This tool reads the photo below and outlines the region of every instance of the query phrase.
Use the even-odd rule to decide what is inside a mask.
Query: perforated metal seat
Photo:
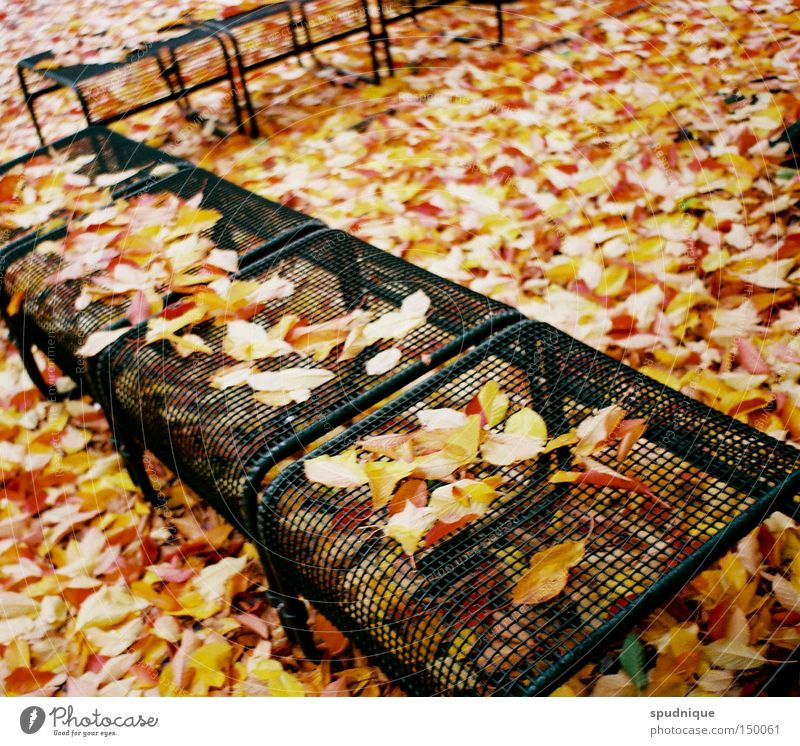
[[[237,61],[237,88],[241,88],[242,98],[240,108],[249,114],[251,136],[257,136],[259,131],[256,119],[256,113],[247,84],[248,74],[266,65],[273,64],[291,56],[301,59],[301,55],[309,53],[318,66],[330,68],[341,74],[350,74],[334,65],[329,65],[318,58],[315,51],[320,47],[355,35],[364,34],[369,50],[372,71],[371,82],[379,83],[380,75],[376,48],[379,37],[374,28],[367,0],[291,0],[287,2],[271,4],[224,19],[207,22],[208,26],[218,31],[229,43],[232,57]]]
[[[43,253],[37,249],[43,242],[63,240],[68,228],[63,228],[38,236],[36,240],[11,247],[0,257],[1,299],[4,312],[13,298],[20,309],[7,319],[31,373],[37,375],[30,351],[32,343],[47,352],[63,372],[88,386],[91,393],[100,396],[91,381],[91,370],[77,353],[91,333],[126,323],[125,314],[131,302],[130,295],[121,296],[112,303],[99,299],[78,311],[75,302],[93,275],[52,285],[47,279],[61,268],[63,257],[57,252]],[[241,267],[309,232],[323,228],[322,222],[260,197],[201,169],[193,168],[139,188],[134,194],[170,192],[186,200],[202,192],[201,207],[217,209],[223,217],[201,234],[210,238],[218,248],[237,250]],[[162,288],[164,296],[168,295],[167,288]],[[52,393],[47,386],[45,395]]]
[[[458,0],[376,0],[381,30],[381,37],[388,66],[393,75],[394,69],[394,62],[391,54],[390,39],[388,26],[407,20],[412,20],[419,25],[419,18],[426,13],[455,4]],[[503,6],[514,0],[470,0],[466,5],[490,5],[494,6],[497,31],[497,43],[502,44],[504,39]]]
[[[263,557],[295,592],[299,592],[411,694],[541,694],[554,687],[618,630],[655,607],[707,561],[757,525],[781,497],[800,488],[797,451],[661,385],[545,324],[525,322],[509,328],[285,469],[259,497],[258,528]],[[425,408],[466,406],[486,382],[495,380],[511,399],[509,413],[526,404],[543,416],[552,437],[568,432],[599,408],[618,403],[630,418],[646,418],[648,428],[620,467],[612,450],[594,456],[604,466],[617,469],[649,486],[654,496],[585,483],[550,482],[556,471],[572,469],[572,449],[563,447],[511,466],[473,468],[475,479],[501,475],[500,493],[486,514],[416,552],[413,563],[397,543],[383,534],[388,508],[373,512],[369,486],[337,490],[308,482],[303,462],[318,455],[337,455],[368,436],[409,432],[420,427],[415,414]],[[513,605],[512,593],[535,553],[569,539],[586,541],[585,557],[572,570],[564,592],[539,605]]]
[[[234,86],[233,72],[235,64],[217,30],[202,25],[178,36],[144,44],[140,49],[130,51],[120,62],[59,66],[52,52],[44,52],[21,60],[17,67],[22,92],[41,141],[45,142],[35,110],[35,102],[39,97],[64,89],[73,89],[88,124],[106,124],[163,103],[175,101],[183,104],[186,114],[191,114],[186,97],[193,92],[225,81],[230,85],[234,105],[238,100]],[[241,113],[235,109],[236,118],[241,122]]]
[[[46,185],[51,185],[70,198],[70,209],[55,209],[38,225],[28,228],[17,228],[0,225],[0,254],[10,243],[21,241],[42,230],[51,230],[71,218],[82,215],[75,202],[94,182],[97,177],[128,172],[133,172],[108,188],[110,199],[123,196],[161,177],[152,173],[159,166],[172,166],[176,170],[194,167],[187,162],[101,127],[89,127],[73,135],[60,139],[47,147],[43,147],[0,166],[0,178],[21,176],[21,185],[26,183],[26,174],[36,176],[37,180],[44,179]],[[85,158],[89,158],[75,173],[91,181],[88,186],[79,182],[72,185],[55,176],[50,177],[53,167]]]
[[[262,282],[277,275],[294,284],[294,292],[285,299],[271,301],[250,320],[268,329],[290,313],[301,317],[307,325],[327,321],[357,308],[377,314],[398,309],[404,298],[422,289],[432,301],[426,322],[397,343],[403,354],[395,368],[382,374],[367,375],[365,361],[394,343],[387,341],[375,343],[349,361],[332,362],[336,355],[321,362],[295,354],[258,361],[259,371],[325,367],[335,374],[333,379],[313,390],[309,400],[275,408],[258,402],[247,385],[220,390],[210,387],[212,374],[237,363],[221,350],[227,327],[206,321],[193,329],[214,351],[181,358],[168,341],[145,344],[146,328],[144,324],[110,346],[98,357],[98,377],[111,394],[110,407],[118,427],[130,432],[229,519],[246,530],[252,529],[254,498],[267,471],[279,462],[436,366],[519,316],[507,307],[455,285],[339,231],[326,231],[307,237],[241,271],[237,278]]]

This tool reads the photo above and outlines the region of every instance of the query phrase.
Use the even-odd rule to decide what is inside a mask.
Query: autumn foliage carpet
[[[616,20],[624,4],[544,1],[508,5],[508,45],[454,43],[443,35],[492,37],[490,10],[440,10],[425,17],[425,32],[410,24],[393,29],[398,74],[377,86],[335,84],[289,61],[252,77],[263,140],[236,136],[221,139],[182,120],[174,106],[154,110],[114,125],[120,132],[181,155],[255,192],[288,204],[564,330],[661,381],[780,439],[800,444],[800,230],[797,223],[798,171],[787,166],[781,128],[799,119],[800,18],[790,2],[707,3],[687,0],[649,3]],[[311,620],[327,660],[312,665],[292,646],[263,598],[264,583],[254,548],[168,473],[161,474],[168,507],[156,513],[138,495],[110,444],[108,425],[92,401],[47,402],[33,388],[3,328],[0,391],[0,684],[7,695],[394,695],[403,693],[318,615]],[[625,638],[611,647],[556,692],[563,695],[712,695],[797,694],[800,633],[800,529],[791,519],[776,513]],[[68,58],[90,59],[101,43],[110,49],[190,9],[215,14],[222,2],[14,1],[0,8],[2,128],[0,155],[3,161],[36,147],[35,136],[17,90],[14,63],[19,57],[54,47]],[[80,128],[77,105],[66,97],[42,105],[43,120],[51,138]],[[355,42],[324,53],[343,68],[365,69],[364,46]],[[196,95],[195,104],[227,124],[223,89]]]

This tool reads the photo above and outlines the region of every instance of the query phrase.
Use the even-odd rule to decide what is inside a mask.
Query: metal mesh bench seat
[[[455,4],[458,0],[376,0],[381,28],[381,34],[384,51],[390,71],[393,75],[394,69],[394,64],[391,52],[388,26],[407,20],[412,20],[417,23],[420,16],[428,12],[446,7]],[[504,40],[504,27],[502,6],[513,0],[470,0],[469,5],[494,5],[497,30],[497,43],[502,44]]]
[[[798,452],[661,385],[545,324],[525,322],[507,329],[285,469],[259,497],[258,528],[262,554],[293,593],[299,592],[411,694],[531,695],[548,692],[615,633],[676,591],[701,565],[757,525],[782,496],[799,487]],[[474,466],[473,478],[499,477],[498,496],[484,515],[417,549],[412,560],[395,540],[384,534],[389,506],[374,510],[369,485],[344,490],[311,483],[304,472],[308,460],[356,448],[361,459],[365,437],[419,431],[418,413],[426,408],[464,408],[490,380],[510,397],[509,413],[529,405],[543,417],[550,437],[562,436],[601,408],[617,403],[632,418],[644,418],[648,426],[620,467],[613,449],[596,454],[597,470],[610,467],[650,488],[639,493],[593,482],[565,482],[556,475],[572,468],[572,449],[564,446],[508,466]],[[515,602],[515,589],[538,553],[568,540],[585,542],[585,554],[571,569],[563,592],[537,603]],[[429,490],[444,483],[428,479]]]
[[[357,309],[375,316],[399,309],[404,298],[422,289],[432,301],[426,320],[400,341],[378,341],[348,360],[316,359],[293,352],[253,362],[259,372],[325,368],[333,374],[329,381],[313,389],[307,399],[274,407],[257,400],[248,384],[215,389],[210,385],[213,375],[230,370],[238,362],[223,351],[227,325],[206,321],[191,330],[211,348],[211,353],[181,357],[167,340],[146,344],[147,325],[143,324],[109,346],[98,358],[98,378],[110,392],[110,405],[116,426],[130,432],[229,519],[247,531],[251,530],[255,496],[266,473],[277,463],[462,350],[519,315],[511,309],[429,273],[342,232],[329,230],[309,236],[239,272],[238,279],[263,283],[278,276],[294,286],[289,297],[271,300],[249,320],[267,330],[294,315],[307,325],[325,323]],[[366,372],[365,361],[394,344],[401,350],[395,368],[371,376]]]
[[[378,40],[369,11],[367,0],[290,0],[290,2],[275,3],[234,15],[222,20],[209,21],[206,25],[218,31],[229,43],[231,56],[237,61],[238,85],[242,93],[240,107],[249,114],[251,135],[256,136],[258,132],[255,111],[247,85],[247,74],[264,66],[295,56],[300,60],[302,54],[309,52],[318,66],[332,68],[341,74],[350,74],[319,60],[314,51],[319,47],[362,33],[366,36],[371,62],[372,82],[379,82],[380,78],[376,48]]]
[[[242,98],[238,105],[248,115],[252,137],[258,135],[255,112],[247,85],[247,73],[269,64],[275,63],[294,55],[298,57],[301,52],[296,21],[290,3],[270,4],[221,19],[206,22],[207,26],[216,30],[229,46],[229,52],[236,62],[236,82]]]
[[[237,121],[241,124],[241,113],[236,109],[237,97],[233,81],[234,64],[218,31],[208,26],[200,26],[176,37],[144,44],[140,49],[131,51],[119,62],[59,66],[52,52],[44,52],[22,59],[16,67],[24,98],[41,141],[45,142],[34,105],[39,97],[64,89],[73,89],[88,124],[106,124],[166,102],[177,101],[188,116],[202,118],[189,108],[187,96],[193,92],[226,81],[230,85]]]
[[[70,228],[65,226],[52,232],[37,236],[36,240],[12,247],[0,257],[0,301],[30,373],[48,396],[53,393],[41,380],[30,350],[32,344],[48,352],[62,371],[82,383],[88,383],[91,391],[91,376],[87,379],[86,362],[77,354],[89,335],[103,329],[127,324],[125,316],[131,302],[130,295],[121,295],[111,301],[96,300],[80,310],[76,310],[76,302],[87,284],[92,281],[93,275],[52,283],[47,280],[60,270],[64,260],[62,251],[41,251],[51,246],[45,242],[62,241]],[[309,232],[323,228],[322,222],[260,197],[201,169],[194,168],[146,185],[135,191],[135,196],[171,193],[185,200],[203,194],[199,207],[217,210],[222,216],[213,226],[201,232],[220,249],[237,251],[240,267],[245,266],[263,253],[276,249]],[[18,307],[15,313],[7,314],[8,305],[12,302]],[[161,287],[160,293],[168,295],[168,287]],[[79,220],[71,226],[81,228]]]
[[[296,0],[299,11],[299,23],[304,33],[304,41],[306,46],[311,49],[342,39],[357,33],[365,33],[369,41],[373,73],[378,81],[378,66],[376,54],[376,45],[377,37],[373,30],[367,0]]]
[[[189,163],[101,127],[90,127],[0,166],[0,254],[10,244],[28,239],[37,232],[53,229],[69,218],[78,216],[103,205],[173,171],[193,167]],[[22,192],[29,187],[36,189],[36,202],[22,196]],[[31,218],[20,219],[20,210],[26,206],[31,208]],[[99,176],[102,185],[95,184]]]
[[[373,81],[379,81],[376,47],[379,37],[375,31],[366,0],[292,0],[284,3],[273,3],[221,19],[199,23],[183,34],[143,44],[141,48],[130,51],[121,61],[96,64],[59,65],[53,52],[44,52],[19,60],[17,71],[23,95],[41,142],[45,142],[36,111],[36,101],[41,97],[60,90],[71,89],[76,95],[87,124],[106,124],[161,104],[176,101],[189,120],[204,121],[204,117],[191,107],[188,96],[194,92],[224,82],[229,85],[236,126],[244,125],[243,111],[247,113],[253,134],[257,134],[254,110],[246,84],[246,72],[304,52],[313,53],[318,47],[361,33],[365,33],[369,47]],[[317,65],[327,66],[314,56]]]

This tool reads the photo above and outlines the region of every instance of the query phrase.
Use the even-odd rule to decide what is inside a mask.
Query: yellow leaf
[[[611,186],[607,180],[601,176],[594,176],[579,182],[576,189],[579,194],[586,195],[588,194],[597,195],[610,191]]]
[[[529,569],[516,585],[512,594],[513,603],[519,605],[535,605],[552,599],[562,592],[568,580],[569,569],[577,565],[585,554],[585,541],[568,540],[536,553],[531,560]]]
[[[730,553],[725,555],[720,559],[719,563],[721,571],[720,577],[720,581],[723,591],[727,595],[734,595],[742,591],[747,582],[748,576],[747,572],[743,564],[736,554]]]
[[[399,543],[407,555],[413,555],[422,539],[437,521],[437,515],[428,507],[418,507],[408,500],[402,511],[391,516],[384,529],[384,534],[388,537],[393,539]]]
[[[187,665],[194,673],[190,688],[192,694],[205,695],[211,687],[220,688],[225,685],[227,678],[226,671],[229,665],[232,651],[231,644],[221,641],[204,644],[191,654]]]
[[[675,103],[670,104],[663,100],[659,100],[654,102],[642,110],[639,114],[640,117],[652,117],[658,119],[665,117],[677,104]]]
[[[222,610],[229,603],[229,585],[232,580],[243,571],[247,563],[247,557],[227,557],[218,562],[203,568],[180,595],[178,599],[181,606],[180,610],[167,612],[173,616],[189,615],[199,620],[207,619]]]
[[[464,425],[451,431],[448,437],[445,447],[446,453],[454,458],[464,462],[475,460],[479,446],[481,430],[480,417],[476,415],[470,415]]]
[[[505,427],[505,432],[509,434],[539,438],[544,440],[548,437],[547,428],[545,421],[541,416],[529,407],[525,407],[513,414],[509,417]]]
[[[616,265],[610,265],[603,270],[600,280],[594,291],[601,296],[615,296],[622,291],[627,280],[629,272],[627,267]]]
[[[181,336],[171,336],[170,340],[173,344],[178,354],[182,357],[187,357],[195,352],[205,354],[212,354],[213,350],[207,345],[199,335],[188,333]]]
[[[375,461],[364,464],[364,470],[368,478],[373,502],[373,509],[377,510],[384,506],[391,498],[395,487],[399,481],[409,476],[413,470],[413,464],[394,461]]]
[[[509,398],[506,394],[502,392],[499,385],[496,381],[492,380],[483,385],[479,392],[473,401],[466,409],[467,414],[481,413],[485,422],[489,427],[493,427],[504,419],[509,403]]]
[[[278,357],[292,352],[292,346],[283,339],[287,330],[282,329],[277,333],[273,330],[267,330],[263,326],[244,320],[236,319],[228,322],[226,334],[223,340],[222,349],[229,356],[239,361],[250,362],[270,357]]]
[[[609,436],[619,424],[625,416],[625,411],[617,405],[611,405],[602,409],[592,416],[585,419],[578,426],[575,432],[580,441],[575,449],[575,454],[579,456],[588,456],[593,454],[597,449],[603,445]]]
[[[543,450],[543,453],[548,453],[564,446],[572,445],[578,442],[578,438],[574,429],[552,439]]]
[[[76,628],[80,630],[95,626],[105,628],[110,627],[122,621],[131,614],[139,612],[148,605],[145,601],[136,598],[125,588],[118,586],[107,586],[83,600],[77,616]]]
[[[305,477],[311,482],[329,487],[342,488],[351,488],[369,483],[369,477],[366,471],[364,462],[358,460],[356,450],[351,448],[336,456],[325,455],[310,459],[304,462]]]
[[[305,697],[305,689],[299,679],[289,672],[285,671],[278,660],[270,659],[265,659],[258,662],[252,672],[253,676],[269,686],[269,696],[282,697]]]
[[[179,209],[178,215],[175,224],[169,232],[167,238],[170,240],[194,233],[199,233],[213,227],[220,218],[222,214],[217,211],[212,209],[202,209],[194,208],[184,204]]]
[[[300,390],[311,390],[325,384],[335,377],[334,373],[324,368],[311,369],[299,367],[292,367],[274,371],[270,371],[252,374],[248,380],[248,385],[256,391],[272,393],[292,392]]]
[[[497,481],[492,479],[483,481],[471,479],[462,479],[449,484],[438,487],[431,493],[428,507],[435,513],[438,519],[446,523],[453,523],[468,515],[476,515],[480,516],[486,513],[492,501],[496,498],[498,494],[495,488]]]
[[[732,670],[748,670],[761,667],[767,660],[759,651],[744,643],[730,640],[722,639],[705,646],[703,650],[705,656],[712,665],[718,668]]]
[[[168,339],[184,327],[195,324],[203,320],[205,316],[205,312],[202,308],[196,307],[192,307],[178,317],[170,319],[162,317],[158,317],[148,320],[146,340],[147,344],[157,341]]]

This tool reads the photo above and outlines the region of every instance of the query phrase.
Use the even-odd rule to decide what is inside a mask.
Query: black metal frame
[[[36,111],[36,101],[41,97],[56,91],[71,89],[76,96],[88,125],[108,124],[147,109],[169,102],[176,102],[187,120],[202,123],[207,120],[189,103],[189,96],[194,92],[225,82],[229,85],[232,108],[237,128],[244,128],[246,114],[252,136],[258,136],[255,112],[246,81],[248,72],[293,56],[309,53],[317,66],[330,68],[343,75],[353,75],[319,59],[314,52],[320,47],[359,33],[366,33],[372,65],[372,77],[369,82],[380,82],[377,48],[382,36],[375,31],[367,0],[358,0],[352,5],[361,5],[364,23],[339,32],[315,37],[313,30],[313,19],[306,12],[306,5],[326,0],[289,0],[281,3],[271,4],[223,19],[208,21],[189,26],[190,30],[182,36],[147,44],[142,50],[131,52],[121,63],[87,64],[55,68],[37,68],[38,64],[53,57],[51,52],[40,53],[20,60],[17,65],[17,73],[24,100],[40,141],[45,145],[45,139]],[[121,110],[98,117],[93,116],[91,102],[86,90],[93,81],[145,60],[154,60],[167,89],[161,94]],[[238,34],[242,34],[248,25],[257,24],[280,13],[286,13],[286,27],[291,37],[291,46],[253,64],[247,63]],[[225,72],[194,83],[185,81],[182,66],[188,58],[182,55],[182,49],[210,40],[215,40],[221,54]],[[50,82],[44,87],[33,89],[30,76]],[[355,75],[363,80],[368,80],[363,75]],[[300,29],[304,38],[297,38]]]
[[[27,299],[16,314],[8,315],[9,294],[6,285],[6,273],[18,261],[26,261],[40,241],[62,238],[68,230],[66,226],[31,240],[20,242],[0,256],[0,314],[4,319],[30,377],[46,399],[55,400],[67,398],[46,383],[33,355],[33,345],[47,352],[49,358],[79,385],[71,395],[89,393],[101,405],[111,425],[113,441],[123,457],[133,479],[148,500],[158,506],[161,502],[153,487],[145,465],[145,455],[139,440],[115,424],[115,415],[101,380],[96,377],[96,358],[83,359],[76,354],[78,345],[90,332],[122,328],[128,324],[124,316],[127,303],[112,307],[99,300],[64,322],[79,331],[66,339],[44,328],[26,310]],[[201,169],[192,167],[191,171],[184,170],[163,179],[139,184],[118,196],[131,197],[148,192],[169,191],[180,196],[189,197],[203,190],[203,205],[219,208],[225,216],[209,233],[222,248],[235,248],[240,254],[240,267],[251,265],[267,253],[278,250],[295,239],[323,229],[324,223],[260,197]],[[34,312],[44,306],[51,308],[51,323],[58,325],[57,318],[66,319],[75,296],[84,280],[69,281],[53,288],[41,288],[41,280],[46,270],[34,265],[24,284],[40,288],[32,300]],[[165,304],[175,301],[180,295],[166,292]]]
[[[271,4],[247,11],[219,20],[205,21],[204,26],[218,33],[229,47],[229,54],[235,58],[238,84],[234,81],[234,88],[240,90],[241,100],[238,104],[239,108],[246,111],[250,125],[250,133],[252,137],[257,137],[259,133],[256,120],[256,114],[247,85],[246,73],[291,57],[296,56],[299,62],[303,49],[297,38],[298,23],[293,17],[291,3],[282,2]],[[287,13],[286,26],[291,39],[290,47],[273,55],[264,58],[254,63],[248,63],[245,59],[246,46],[248,42],[237,37],[237,31],[241,36],[244,27],[260,24],[271,19],[281,13]]]
[[[237,125],[241,126],[243,121],[234,80],[234,70],[225,37],[211,26],[197,25],[185,34],[171,39],[149,43],[141,50],[130,52],[122,62],[101,64],[85,64],[53,68],[37,68],[38,64],[53,57],[52,52],[44,52],[21,59],[17,65],[17,73],[24,100],[41,143],[45,145],[45,139],[36,111],[35,103],[41,97],[57,91],[72,89],[79,103],[87,125],[105,125],[167,102],[175,102],[189,121],[206,122],[202,115],[191,107],[188,97],[194,92],[227,81],[231,90],[231,100]],[[164,93],[131,106],[123,111],[97,117],[93,116],[91,102],[85,91],[86,87],[99,78],[120,71],[133,64],[149,60],[154,61],[167,88]],[[181,69],[181,48],[214,40],[221,54],[225,72],[193,84],[187,84]],[[30,76],[50,83],[44,87],[32,90]]]
[[[243,458],[238,452],[232,461],[234,471],[242,477],[231,493],[224,471],[198,472],[185,451],[188,441],[169,427],[177,413],[166,411],[167,398],[191,403],[191,394],[207,384],[205,369],[209,366],[204,355],[199,361],[177,357],[168,343],[145,344],[146,321],[102,351],[92,362],[101,400],[123,449],[132,474],[149,499],[158,502],[144,463],[145,448],[155,454],[189,485],[202,494],[230,522],[251,537],[255,516],[255,499],[265,475],[275,464],[346,422],[362,410],[395,393],[436,366],[452,358],[497,330],[520,319],[517,311],[451,283],[339,231],[323,230],[293,243],[239,272],[237,279],[252,279],[271,273],[273,268],[299,263],[337,279],[341,300],[348,308],[363,301],[367,293],[388,307],[397,307],[403,298],[401,288],[438,288],[438,295],[458,296],[459,328],[451,331],[444,320],[454,315],[440,307],[431,309],[428,323],[434,328],[441,323],[452,339],[435,347],[436,334],[420,359],[405,362],[399,370],[382,375],[348,399],[346,381],[344,396],[336,380],[331,385],[326,399],[313,403],[318,410],[308,412],[307,422],[260,439],[254,452]],[[284,628],[311,659],[317,655],[307,624],[307,610],[266,556],[263,563],[269,586],[268,598],[279,614]],[[240,428],[249,428],[261,405],[256,404],[248,414],[238,403],[229,406],[224,391],[216,403],[202,406],[203,412],[224,409],[232,420],[230,440]],[[220,455],[212,448],[215,437],[210,418],[197,424],[191,448],[210,462]],[[144,423],[143,411],[162,420],[169,434],[152,443],[153,423]],[[207,322],[197,329],[214,348],[219,344],[222,332]],[[289,301],[276,301],[256,318],[280,319]],[[285,423],[302,422],[302,404],[283,408]],[[315,299],[313,286],[310,301],[299,301],[311,314],[325,303],[325,294]],[[365,353],[352,361],[352,367],[364,365]],[[166,382],[163,394],[156,393],[159,377]],[[203,381],[191,380],[198,370]],[[484,309],[480,317],[474,313],[479,307]],[[300,278],[308,270],[297,269]],[[150,387],[144,394],[139,388]]]
[[[0,166],[0,176],[41,156],[78,156],[85,150],[95,153],[95,159],[80,170],[95,175],[109,173],[134,167],[142,170],[110,189],[111,200],[127,197],[152,187],[166,177],[153,176],[148,169],[160,165],[173,165],[177,175],[195,167],[187,161],[177,158],[99,126],[91,126],[86,129],[19,157]],[[54,389],[46,384],[33,356],[31,345],[48,347],[47,338],[39,338],[37,344],[32,338],[37,335],[33,329],[28,335],[24,322],[8,315],[7,308],[10,298],[5,292],[5,272],[14,261],[32,251],[39,242],[60,233],[71,217],[64,215],[54,215],[47,224],[25,232],[11,234],[8,241],[0,247],[0,315],[6,321],[12,341],[18,350],[29,377],[45,397],[54,398]]]
[[[364,24],[349,27],[338,33],[325,35],[316,38],[313,32],[313,17],[307,13],[306,6],[315,2],[325,3],[326,0],[289,0],[285,2],[272,4],[238,14],[222,20],[207,21],[204,25],[218,32],[228,43],[231,56],[236,59],[238,83],[242,98],[237,106],[248,114],[251,136],[257,137],[259,133],[254,106],[247,85],[246,74],[294,56],[302,66],[302,54],[309,54],[317,67],[332,69],[340,75],[353,76],[363,81],[377,84],[381,79],[376,47],[381,40],[381,35],[376,33],[367,0],[358,0],[349,5],[361,5]],[[344,70],[320,60],[315,52],[318,48],[359,33],[366,33],[370,51],[372,78]],[[285,28],[291,40],[291,44],[273,54],[251,62],[246,59],[245,48],[250,42],[244,38],[253,27],[272,19],[280,14],[285,14]],[[334,5],[338,0],[330,0]]]
[[[398,3],[390,0],[376,0],[381,28],[381,39],[390,75],[394,75],[395,68],[391,50],[390,37],[387,26],[407,20],[411,20],[420,28],[424,29],[419,20],[419,15],[428,11],[441,9],[457,2],[459,0],[404,0]],[[504,44],[504,22],[502,9],[503,5],[514,0],[470,0],[470,4],[484,5],[488,4],[494,6],[497,29],[497,37],[496,44],[500,45]],[[387,13],[387,8],[394,5],[399,5],[404,9],[396,14]]]
[[[411,694],[426,695],[443,692],[530,695],[547,693],[576,670],[615,633],[638,620],[670,596],[695,573],[749,531],[800,486],[799,452],[652,380],[547,325],[525,321],[502,332],[285,469],[260,495],[258,519],[259,552],[290,588],[295,588]],[[599,579],[630,575],[628,561],[613,554],[632,539],[612,522],[610,538],[596,540],[611,568],[584,562],[563,595],[547,603],[521,610],[507,603],[510,587],[534,551],[565,539],[603,533],[587,516],[569,514],[579,492],[611,520],[619,520],[632,496],[608,488],[548,482],[555,469],[571,469],[570,449],[558,449],[527,465],[485,470],[505,475],[508,493],[482,517],[417,554],[415,565],[400,555],[400,548],[380,536],[385,514],[372,515],[368,487],[341,492],[308,483],[303,462],[324,454],[338,454],[369,435],[407,431],[417,410],[432,406],[459,406],[489,379],[497,380],[511,397],[538,409],[553,436],[566,431],[595,408],[619,402],[635,417],[648,417],[648,429],[629,457],[627,470],[647,482],[649,474],[658,498],[646,512],[628,514],[631,535],[648,546],[658,538],[651,526],[664,519],[664,539],[675,529],[674,545],[644,560],[642,585],[618,607],[610,587],[605,593]],[[680,517],[662,518],[659,501],[682,507]],[[475,623],[475,640],[458,635]],[[613,452],[596,458],[613,464]],[[691,477],[675,474],[678,463]],[[505,562],[515,565],[510,576]]]

